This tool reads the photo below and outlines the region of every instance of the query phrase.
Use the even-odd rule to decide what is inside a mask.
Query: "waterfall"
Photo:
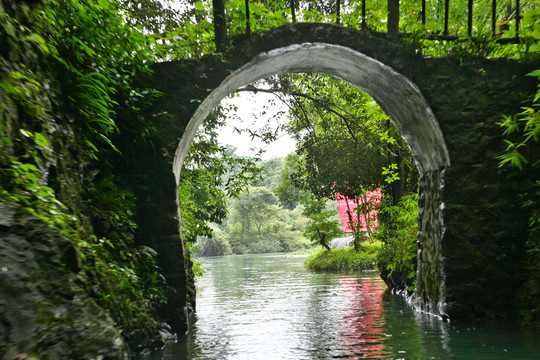
[[[442,254],[442,243],[445,229],[443,220],[444,204],[441,198],[441,194],[444,187],[444,169],[422,173],[419,185],[419,206],[418,219],[419,223],[418,244],[417,281],[415,290],[412,299],[412,303],[416,310],[439,316],[444,319],[449,319],[446,311],[445,288],[444,258]]]

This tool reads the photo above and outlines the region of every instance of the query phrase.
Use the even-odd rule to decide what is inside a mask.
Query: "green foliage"
[[[214,231],[214,236],[211,238],[200,236],[197,240],[196,246],[198,254],[202,256],[212,256],[231,255],[232,253],[231,247],[229,243],[223,236],[222,231],[218,229]]]
[[[231,209],[230,216],[227,220],[227,227],[224,231],[234,253],[273,252],[287,252],[296,250],[305,246],[299,229],[294,231],[289,215],[289,211],[279,208],[277,199],[269,189],[258,187],[252,187],[231,202]]]
[[[135,74],[147,71],[147,66],[153,55],[144,34],[126,23],[127,15],[120,10],[117,1],[44,0],[33,6],[21,5],[22,16],[12,17],[2,11],[0,15],[0,55],[13,62],[8,65],[18,70],[0,74],[0,92],[10,100],[0,106],[0,115],[3,119],[10,105],[22,110],[18,120],[29,124],[28,130],[22,129],[16,134],[2,122],[1,148],[9,155],[0,160],[0,196],[2,201],[10,201],[22,204],[27,211],[41,218],[73,241],[77,247],[81,259],[82,275],[90,279],[93,293],[99,304],[108,311],[127,338],[132,330],[147,329],[153,337],[157,324],[154,318],[157,306],[163,301],[163,280],[155,264],[155,251],[133,243],[135,228],[133,195],[117,185],[120,181],[109,174],[108,164],[112,157],[118,154],[111,137],[118,132],[118,99],[133,112],[138,112],[130,96],[134,91],[132,81]],[[46,184],[52,163],[61,169],[67,160],[57,153],[65,144],[49,143],[49,133],[62,134],[69,138],[66,151],[76,153],[81,167],[73,174],[60,174],[59,194]],[[62,103],[51,97],[50,83],[40,83],[34,69],[35,56],[39,56],[39,65],[47,68],[36,70],[54,74],[64,98]],[[78,175],[90,179],[85,185],[84,206],[74,199],[69,208],[59,200],[59,196],[69,199]],[[49,100],[54,100],[55,114],[62,114],[59,118],[49,119],[51,109],[46,106]],[[152,99],[154,93],[150,92],[147,98]],[[19,58],[20,54],[30,58]]]
[[[344,234],[341,228],[341,223],[336,218],[336,213],[335,209],[328,209],[327,202],[320,199],[310,198],[306,200],[304,212],[303,213],[309,220],[304,232],[304,236],[308,239],[315,245],[320,245],[330,250],[328,242],[334,238]]]
[[[309,256],[305,263],[307,268],[314,270],[337,271],[352,271],[354,272],[368,270],[375,270],[377,266],[377,254],[381,245],[378,241],[362,247],[360,251],[356,251],[352,248],[326,250],[328,249],[321,249],[317,252]]]
[[[481,56],[488,57],[511,57],[523,59],[538,59],[540,32],[538,27],[540,15],[538,0],[526,0],[520,2],[520,35],[523,39],[519,44],[501,45],[495,41],[500,38],[515,38],[516,11],[514,3],[501,1],[496,3],[496,33],[492,34],[491,21],[492,0],[479,0],[473,2],[473,20],[472,39],[468,35],[468,12],[467,1],[449,1],[449,11],[448,34],[459,37],[458,41],[429,40],[431,34],[442,34],[444,29],[444,1],[427,1],[426,6],[426,25],[421,24],[421,5],[418,0],[401,0],[400,5],[400,17],[399,32],[407,35],[402,40],[413,54],[421,54],[435,56],[446,56],[450,54],[460,57]],[[162,58],[168,58],[172,56],[195,57],[215,52],[211,9],[212,5],[210,1],[191,2],[183,14],[170,14],[169,18],[177,20],[161,26],[162,32],[154,31],[152,42]],[[252,32],[265,31],[291,22],[290,0],[250,2],[250,27]],[[336,13],[336,2],[319,2],[308,0],[296,1],[296,17],[298,22],[315,22],[334,23],[338,21]],[[229,36],[243,36],[246,32],[245,0],[229,0],[224,3]],[[366,26],[369,30],[381,33],[387,33],[388,13],[387,0],[374,0],[366,3]],[[362,1],[341,2],[341,12],[340,23],[344,26],[360,28],[362,21]],[[154,2],[147,0],[142,2]]]
[[[90,237],[87,241],[81,241],[80,245],[83,264],[83,271],[91,278],[93,285],[93,290],[100,304],[108,311],[129,338],[130,332],[140,329],[156,330],[158,325],[153,317],[157,306],[165,301],[163,290],[165,280],[158,272],[155,263],[156,252],[148,247],[127,247],[133,244],[121,244],[105,238]]]
[[[291,18],[290,11],[286,1],[280,0],[267,3],[267,5],[262,2],[250,2],[250,11],[251,15],[250,19],[251,31],[255,32],[264,31],[286,24]],[[226,2],[227,23],[229,27],[228,32],[231,36],[244,34],[246,28],[245,1],[241,0],[230,0]]]
[[[379,231],[375,235],[375,239],[381,241],[383,244],[377,256],[377,261],[385,270],[389,271],[391,276],[393,272],[398,271],[405,274],[409,280],[410,285],[408,290],[412,291],[416,282],[416,267],[417,245],[418,223],[418,194],[411,194],[403,197],[397,206],[388,206],[382,207],[381,212]]]
[[[48,139],[42,134],[29,131],[23,129],[19,129],[20,136],[19,141],[27,143],[28,150],[18,157],[12,155],[6,159],[7,163],[0,167],[0,200],[21,204],[28,212],[40,218],[62,233],[67,236],[73,235],[73,228],[76,218],[68,212],[67,208],[57,198],[53,189],[42,183],[42,170],[40,166],[42,162],[42,157],[47,157],[51,150]],[[0,142],[5,143],[12,141],[3,135],[0,138]]]
[[[268,187],[250,187],[236,197],[230,199],[228,207],[229,213],[222,226],[212,225],[214,235],[211,239],[204,237],[199,237],[197,243],[200,255],[207,256],[234,254],[277,252],[289,252],[308,247],[309,243],[302,235],[307,222],[302,213],[302,206],[291,210],[278,206],[279,201],[270,189],[275,185],[275,181],[262,178],[258,183],[266,183]],[[265,169],[265,175],[274,180],[278,178],[282,160],[275,159],[264,162],[259,169]]]
[[[80,240],[78,244],[82,261],[82,269],[91,281],[94,294],[100,303],[111,315],[128,338],[140,329],[147,329],[149,336],[154,336],[158,325],[154,317],[158,308],[165,300],[165,281],[156,264],[156,252],[151,248],[134,243],[134,237],[137,227],[134,219],[135,213],[135,205],[133,193],[118,186],[119,181],[114,175],[100,179],[96,179],[88,190],[89,201],[88,210],[95,234]]]
[[[504,129],[506,148],[506,153],[499,157],[500,161],[499,166],[503,166],[508,164],[521,169],[532,160],[531,166],[537,166],[540,161],[537,153],[532,153],[524,155],[521,151],[525,151],[539,141],[540,137],[540,84],[538,90],[534,96],[530,107],[524,107],[522,112],[517,114],[504,116],[504,121],[498,124]],[[513,141],[508,138],[519,133],[521,137],[520,141]],[[537,77],[540,81],[540,70],[537,70],[527,75]]]
[[[98,235],[103,235],[115,240],[132,239],[136,230],[137,226],[133,219],[135,210],[134,196],[132,192],[118,187],[118,179],[114,176],[110,176],[102,179],[96,179],[92,187],[88,190],[90,198],[89,205],[89,214],[92,219],[94,232]]]
[[[143,29],[143,33],[158,34],[174,30],[184,20],[184,16],[181,11],[170,6],[171,1],[143,0],[119,0],[120,9],[130,15],[125,20],[130,27]],[[193,12],[192,7],[188,6],[188,14]],[[189,4],[183,4],[184,7]],[[190,0],[189,3],[194,3]]]
[[[67,106],[77,117],[76,122],[82,131],[87,146],[84,153],[92,159],[97,160],[100,145],[115,148],[109,137],[118,130],[114,120],[116,102],[111,97],[118,91],[129,93],[131,73],[147,70],[146,63],[151,59],[151,49],[146,43],[146,36],[127,25],[115,1],[93,1],[67,0],[57,1],[45,0],[42,7],[31,14],[37,31],[27,36],[37,41],[43,52],[57,62],[56,69],[61,77],[62,91],[73,102]],[[43,42],[38,39],[49,39]]]
[[[286,102],[290,109],[290,122],[287,126],[287,130],[296,141],[297,154],[288,158],[284,170],[283,183],[275,189],[283,203],[291,204],[303,197],[309,200],[308,192],[317,198],[334,199],[336,192],[360,204],[354,212],[350,208],[349,215],[351,224],[355,237],[355,248],[359,250],[363,229],[361,223],[353,221],[360,215],[369,221],[374,208],[371,202],[366,201],[366,192],[376,190],[386,181],[385,191],[394,194],[396,204],[406,185],[414,181],[414,166],[409,152],[395,127],[391,126],[389,119],[373,99],[356,87],[343,81],[326,75],[316,74],[295,74],[276,77],[269,80],[273,92],[285,94],[287,98]],[[312,240],[318,229],[313,227],[309,236]],[[315,227],[316,222],[310,224]]]
[[[155,265],[155,251],[146,247],[137,247],[131,242],[136,226],[132,218],[134,205],[131,194],[119,189],[111,179],[106,179],[98,183],[91,194],[89,214],[95,222],[94,230],[98,233],[108,234],[111,239],[86,236],[79,219],[71,213],[57,198],[53,189],[41,184],[41,169],[30,162],[39,162],[41,158],[37,152],[47,150],[49,144],[47,138],[40,134],[20,129],[22,137],[33,140],[35,147],[19,159],[10,156],[8,167],[0,169],[0,200],[19,203],[30,213],[40,218],[76,243],[80,252],[83,272],[92,279],[93,290],[101,305],[109,311],[119,326],[127,330],[150,327],[155,329],[158,325],[152,318],[153,311],[163,300],[162,290],[164,282]]]
[[[540,138],[540,83],[536,94],[532,96],[532,106],[524,107],[522,112],[517,114],[504,116],[504,120],[498,124],[504,129],[506,147],[506,153],[500,156],[499,167],[511,166],[523,171],[529,171],[538,172],[540,161],[538,146]],[[538,179],[527,192],[523,194],[522,206],[531,210],[529,221],[529,233],[525,243],[526,255],[524,260],[528,275],[527,279],[521,291],[522,311],[522,319],[525,324],[538,327],[540,310],[537,299],[540,293],[540,183]],[[528,74],[537,77],[540,81],[540,69]]]
[[[231,204],[232,209],[231,214],[231,220],[240,224],[242,229],[242,234],[246,234],[251,232],[255,228],[258,233],[261,234],[262,227],[268,218],[276,216],[278,211],[277,200],[270,190],[262,187],[251,187],[245,192],[241,194],[238,198],[233,200]]]
[[[42,90],[42,84],[35,79],[35,75],[29,71],[24,71],[24,74],[18,71],[12,71],[0,81],[0,89],[16,103],[20,105],[24,113],[30,116],[43,116],[43,111],[42,106],[38,102],[39,97]],[[7,110],[7,105],[2,103],[0,106],[0,110]]]
[[[229,214],[221,227],[214,226],[214,235],[212,239],[202,237],[198,238],[197,246],[199,250],[199,254],[205,256],[226,255],[231,253],[236,254],[277,252],[289,252],[308,247],[308,243],[301,234],[306,223],[301,220],[300,210],[293,211],[281,208],[277,205],[278,201],[270,189],[262,187],[250,187],[236,198],[231,199],[229,207]]]
[[[303,156],[302,161],[296,165],[298,169],[292,174],[291,179],[299,188],[307,188],[317,196],[331,198],[338,192],[350,198],[354,198],[365,191],[377,188],[382,181],[382,166],[387,165],[386,143],[379,134],[386,132],[387,117],[373,100],[357,88],[336,78],[319,74],[301,74],[281,77],[281,89],[291,96],[291,122],[287,128],[297,143],[297,153]]]
[[[69,225],[75,218],[66,213],[66,208],[56,197],[53,189],[44,185],[40,185],[40,173],[38,169],[35,165],[27,163],[22,163],[12,158],[10,167],[7,171],[10,178],[14,179],[10,190],[1,189],[1,195],[2,201],[8,201],[22,204],[28,212],[40,218],[59,230],[65,235],[70,235]]]
[[[192,269],[195,280],[203,276],[204,272],[203,265],[196,257],[199,253],[200,249],[195,243],[189,242],[191,243],[187,243],[187,248],[188,252],[190,255],[192,263]]]
[[[280,206],[291,210],[297,207],[297,205],[306,201],[311,195],[308,191],[299,188],[298,184],[295,184],[293,180],[295,172],[301,172],[303,168],[302,159],[295,153],[290,153],[285,159],[285,163],[280,174],[280,184],[272,190],[280,202]]]
[[[261,168],[257,166],[259,160],[236,156],[231,149],[219,145],[217,141],[218,130],[224,125],[224,112],[223,108],[217,108],[205,121],[202,129],[191,144],[190,150],[184,162],[184,167],[179,184],[179,198],[181,206],[183,234],[186,241],[195,242],[198,236],[212,237],[211,223],[220,224],[227,215],[227,205],[229,197],[236,197],[247,186],[260,180]]]
[[[88,137],[86,140],[89,150],[87,152],[88,156],[95,160],[98,160],[97,153],[99,151],[94,142],[98,140],[108,145],[115,150],[118,151],[107,136],[118,130],[112,116],[114,112],[111,107],[118,104],[112,100],[109,95],[114,93],[115,89],[108,85],[109,79],[99,73],[95,72],[82,75],[79,79],[79,83],[75,85],[73,94],[68,98],[78,105],[80,115],[84,118],[82,119],[88,133]]]
[[[273,190],[277,187],[281,185],[281,173],[284,167],[285,163],[285,158],[276,158],[265,161],[262,167],[263,174],[262,175],[262,179],[257,182],[255,186],[265,187]]]

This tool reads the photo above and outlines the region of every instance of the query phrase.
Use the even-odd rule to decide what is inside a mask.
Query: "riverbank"
[[[355,252],[354,248],[334,249],[329,250],[322,248],[318,251],[310,255],[304,264],[308,269],[318,271],[348,271],[353,272],[358,271],[373,270],[377,270],[377,253],[382,245],[383,244],[377,241],[372,243],[364,243],[359,252]]]

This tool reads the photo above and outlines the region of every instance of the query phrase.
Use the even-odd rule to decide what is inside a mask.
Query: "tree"
[[[384,191],[393,194],[394,204],[398,203],[407,186],[415,189],[417,184],[416,171],[407,148],[401,139],[397,130],[373,99],[354,86],[330,76],[319,74],[286,74],[267,79],[270,88],[245,87],[239,91],[261,91],[274,94],[290,108],[290,123],[285,127],[297,143],[297,155],[295,159],[294,170],[289,173],[281,186],[275,190],[282,200],[291,199],[294,193],[287,186],[291,184],[300,189],[309,190],[315,197],[333,199],[338,192],[358,205],[349,211],[350,223],[355,236],[355,248],[359,250],[363,228],[356,220],[360,214],[368,220],[373,209],[366,197],[368,192],[384,186]]]
[[[232,220],[240,223],[242,227],[242,234],[250,234],[253,225],[256,228],[258,235],[262,235],[262,227],[268,220],[276,215],[277,203],[277,199],[270,190],[262,187],[250,187],[236,199],[231,202],[232,212],[231,214]]]
[[[296,164],[298,170],[291,175],[293,183],[310,190],[319,198],[333,198],[337,192],[357,204],[355,209],[349,209],[349,220],[355,239],[355,248],[359,250],[363,229],[358,219],[360,214],[369,221],[373,206],[367,199],[367,192],[376,190],[386,183],[401,183],[400,189],[406,181],[405,176],[412,172],[403,170],[406,165],[412,166],[412,162],[404,146],[395,137],[399,139],[399,135],[390,124],[388,118],[370,97],[352,85],[328,76],[317,74],[309,74],[286,78],[280,82],[292,98],[290,131],[297,141],[297,152],[303,159]],[[402,191],[391,191],[397,198],[396,203],[402,195]],[[390,192],[391,185],[385,190]],[[407,159],[408,163],[402,160]]]
[[[223,51],[226,45],[227,39],[227,24],[225,10],[225,0],[212,0],[212,4],[214,17],[214,25],[215,39],[216,47],[218,51]]]
[[[281,176],[282,170],[285,164],[285,158],[275,158],[273,159],[267,160],[262,163],[263,174],[262,179],[255,185],[258,186],[265,187],[270,189],[274,189],[280,185],[281,181]]]
[[[172,7],[168,1],[150,0],[119,0],[120,8],[130,15],[125,18],[127,25],[134,27],[141,27],[150,34],[162,34],[166,32],[171,31],[180,26],[186,20],[185,16],[193,11],[188,10],[184,13]]]
[[[303,213],[309,220],[308,224],[304,232],[304,235],[315,244],[319,244],[329,250],[331,249],[328,243],[328,241],[338,236],[343,234],[342,230],[340,229],[341,225],[339,221],[335,219],[335,211],[329,210],[326,205],[327,201],[322,199],[311,198],[307,199]]]
[[[310,196],[313,196],[308,191],[301,189],[293,183],[292,177],[295,172],[300,171],[301,160],[297,153],[291,153],[285,158],[285,162],[280,174],[281,182],[278,186],[273,189],[274,194],[276,195],[280,202],[280,206],[281,206],[287,209],[294,209],[299,203],[305,203]]]
[[[197,135],[191,145],[190,150],[186,157],[179,184],[179,196],[182,219],[182,226],[185,239],[190,242],[195,242],[198,236],[212,237],[211,223],[221,223],[227,215],[228,198],[237,196],[246,188],[260,179],[261,169],[258,165],[257,159],[239,157],[234,155],[234,150],[219,145],[217,141],[217,130],[224,125],[224,108],[216,108],[210,116],[206,119],[201,131]]]

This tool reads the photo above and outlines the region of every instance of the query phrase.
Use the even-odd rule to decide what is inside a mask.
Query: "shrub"
[[[309,256],[305,263],[306,267],[312,270],[341,271],[352,271],[375,270],[377,267],[377,253],[382,243],[376,241],[360,248],[360,251],[355,251],[354,248],[338,249],[334,249],[330,250],[322,249],[315,253]]]
[[[377,258],[378,266],[382,277],[386,284],[391,288],[402,290],[408,289],[409,291],[413,289],[416,281],[415,277],[416,275],[417,238],[418,228],[417,216],[418,212],[418,194],[414,194],[403,197],[397,206],[384,207],[381,211],[385,220],[380,226],[375,238],[383,243]]]
[[[199,255],[204,256],[213,256],[228,255],[232,254],[231,246],[223,237],[219,236],[215,236],[212,238],[208,238],[200,236],[198,239],[196,247]]]

